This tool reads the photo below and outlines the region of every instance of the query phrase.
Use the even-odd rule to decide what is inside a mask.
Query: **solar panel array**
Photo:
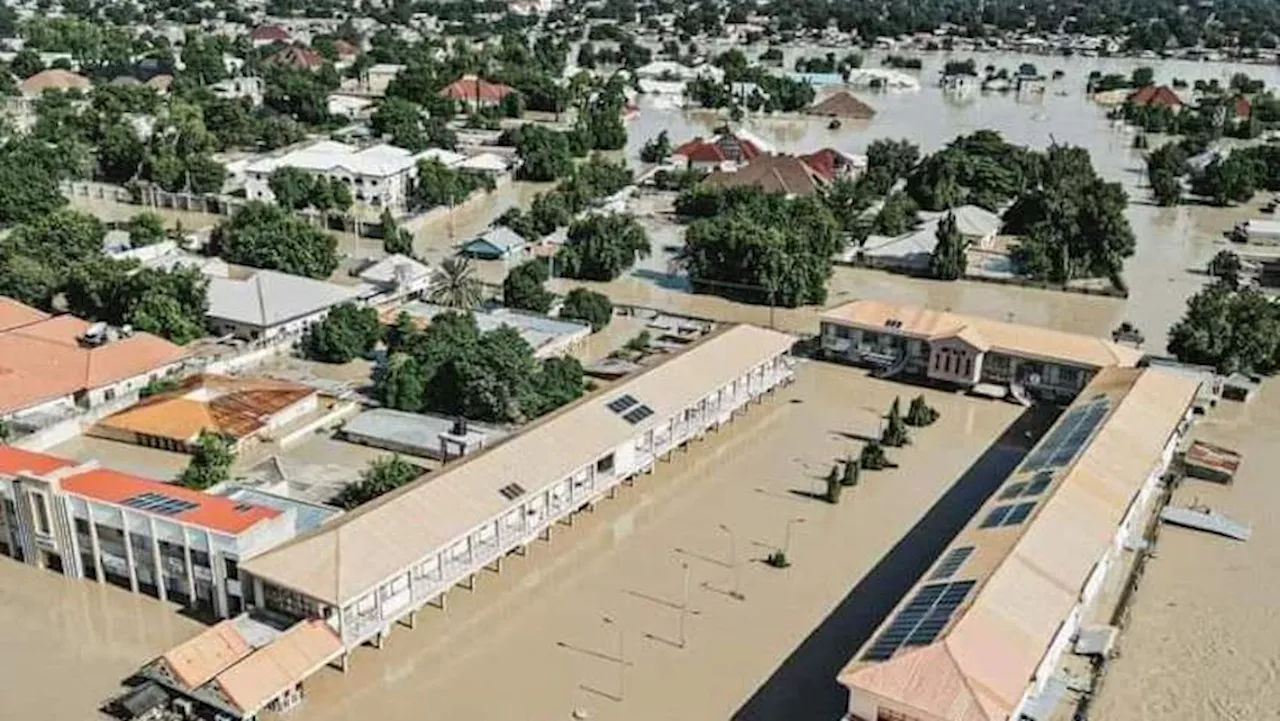
[[[905,646],[917,646],[932,643],[946,626],[975,585],[975,580],[946,583],[936,583],[923,586],[862,656],[863,661],[882,661],[891,658],[898,649]]]
[[[122,504],[138,510],[165,515],[176,515],[199,507],[198,503],[174,498],[153,492],[148,492],[124,500]]]
[[[1071,409],[1067,412],[1037,449],[1025,462],[1021,469],[1026,472],[1062,467],[1069,464],[1079,453],[1094,431],[1105,417],[1110,407],[1110,400],[1104,397]]]
[[[619,397],[606,404],[607,408],[617,414],[621,414],[633,406],[638,405],[638,400],[628,394]]]
[[[1053,474],[1046,471],[1040,471],[1032,480],[1011,483],[1006,486],[999,496],[1000,500],[1010,500],[1020,497],[1032,497],[1037,496],[1044,492],[1053,481]]]
[[[947,579],[954,575],[959,568],[972,554],[974,550],[974,546],[965,546],[951,549],[939,564],[929,579],[931,581],[938,581]]]
[[[1012,504],[1008,504],[995,507],[987,516],[980,525],[981,528],[988,528],[1017,525],[1024,521],[1030,514],[1035,505],[1035,501]]]
[[[653,414],[653,410],[648,405],[639,405],[623,415],[623,419],[633,425],[638,423]]]
[[[508,500],[513,500],[524,494],[526,491],[523,486],[517,483],[512,483],[499,489],[499,493]]]

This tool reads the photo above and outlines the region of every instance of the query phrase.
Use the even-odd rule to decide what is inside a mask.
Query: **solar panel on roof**
[[[1020,495],[1026,487],[1028,485],[1024,482],[1010,483],[998,497],[1002,500],[1006,500],[1014,498]]]
[[[524,488],[518,483],[512,483],[499,489],[499,493],[504,496],[507,500],[513,500],[526,492]]]
[[[1052,482],[1053,478],[1052,474],[1046,472],[1042,472],[1035,477],[1027,486],[1024,496],[1034,496],[1044,492]]]
[[[123,500],[122,504],[141,511],[165,515],[176,515],[197,508],[200,504],[193,502],[174,498],[153,492],[148,492]]]
[[[929,644],[940,634],[976,583],[971,581],[932,584],[922,587],[869,648],[862,654],[862,661],[881,661],[889,659],[900,647]]]
[[[636,424],[653,414],[652,409],[646,405],[641,405],[623,414],[623,419],[632,424]]]
[[[1031,471],[1068,465],[1078,454],[1109,410],[1109,400],[1104,397],[1070,409],[1022,466],[1022,471]]]
[[[1006,526],[1018,525],[1026,519],[1030,514],[1035,505],[1035,502],[1024,502],[1011,507],[1011,509],[1001,525]]]
[[[973,546],[966,546],[952,549],[951,549],[939,564],[928,580],[932,581],[944,580],[950,578],[969,557],[973,552]]]
[[[987,528],[996,527],[1001,525],[1012,506],[1008,505],[998,506],[991,510],[980,526],[980,528]]]
[[[606,404],[609,409],[614,412],[620,414],[633,406],[637,405],[638,401],[633,396],[626,394],[615,399]]]

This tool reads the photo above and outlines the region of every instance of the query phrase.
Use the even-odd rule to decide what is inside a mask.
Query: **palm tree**
[[[468,309],[476,307],[481,301],[481,285],[468,258],[453,257],[445,260],[441,263],[438,283],[434,286],[429,295],[431,302],[451,308]]]

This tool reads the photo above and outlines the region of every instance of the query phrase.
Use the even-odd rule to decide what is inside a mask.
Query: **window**
[[[609,474],[613,472],[615,459],[614,458],[614,454],[610,453],[610,454],[598,460],[596,464],[596,472],[602,474]]]
[[[878,709],[876,721],[921,721],[917,717],[908,715],[903,713],[887,709]]]
[[[227,580],[234,581],[239,580],[238,571],[238,560],[230,558],[225,558],[225,568]]]
[[[40,493],[33,493],[31,496],[31,506],[36,528],[36,532],[46,536],[51,535],[52,531],[47,497]]]

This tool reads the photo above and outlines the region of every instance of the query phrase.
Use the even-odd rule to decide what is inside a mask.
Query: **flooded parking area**
[[[920,390],[870,378],[857,369],[812,362],[799,366],[797,380],[704,441],[696,443],[569,526],[557,527],[550,542],[534,544],[526,557],[508,556],[499,572],[480,575],[474,591],[458,588],[447,596],[446,609],[420,614],[416,629],[396,628],[381,651],[366,647],[354,655],[348,674],[325,670],[308,684],[309,702],[297,712],[298,721],[332,721],[366,716],[387,721],[472,718],[495,719],[635,719],[782,718],[758,714],[747,702],[765,687],[773,704],[795,688],[774,678],[854,587],[1020,415],[1021,407],[924,390],[943,416],[937,425],[917,432],[913,447],[890,453],[900,468],[869,474],[835,506],[813,499],[835,459],[857,453],[861,438],[878,433],[881,414],[898,394],[911,398]],[[835,691],[834,673],[815,665],[806,676],[824,685],[820,710],[828,710]],[[794,565],[785,570],[771,569],[759,561],[768,553],[785,546]],[[823,718],[820,714],[799,715],[796,707],[787,718]],[[868,593],[851,606],[856,609],[874,598]],[[1000,445],[1000,463],[1009,463],[1008,449]]]

